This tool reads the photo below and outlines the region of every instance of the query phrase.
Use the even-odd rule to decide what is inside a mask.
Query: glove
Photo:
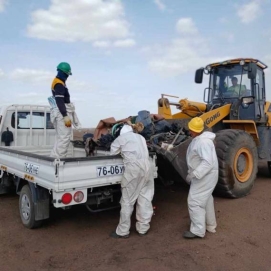
[[[169,144],[167,148],[167,151],[170,151],[174,146],[171,144]]]
[[[70,118],[68,117],[70,116],[65,116],[64,118],[64,122],[66,127],[71,127],[72,123]]]
[[[186,182],[189,184],[190,184],[192,180],[195,176],[193,173],[192,171],[192,173],[188,172],[188,174],[186,178]]]

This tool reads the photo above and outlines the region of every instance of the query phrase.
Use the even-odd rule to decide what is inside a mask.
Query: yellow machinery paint
[[[223,103],[219,104],[210,104],[191,101],[187,99],[181,99],[177,102],[171,102],[167,97],[179,98],[178,97],[165,94],[158,100],[158,113],[168,120],[188,120],[195,117],[200,117],[208,128],[216,128],[217,138],[217,151],[221,170],[219,183],[221,194],[231,197],[240,197],[246,195],[253,186],[253,183],[256,178],[258,163],[258,159],[265,157],[264,153],[271,149],[271,133],[269,128],[271,125],[271,102],[265,101],[264,71],[267,67],[264,63],[256,59],[250,58],[238,58],[210,64],[203,68],[209,75],[214,70],[233,67],[245,71],[251,83],[251,89],[253,88],[255,95],[249,96],[247,100],[240,95],[238,105],[236,108],[236,101],[227,100],[226,102],[222,99]],[[252,102],[247,105],[255,103],[255,109],[258,102],[261,108],[253,120],[246,109],[246,104],[241,103],[250,99]],[[259,70],[263,75],[263,89],[257,88],[256,79]],[[182,155],[186,152],[179,146],[172,150],[177,157],[179,152],[182,156],[178,159],[186,159]],[[268,153],[266,157],[271,173],[271,154]],[[171,106],[174,106],[180,111],[172,115]],[[262,98],[261,102],[256,95],[260,95],[260,91],[262,91]],[[240,117],[238,109],[242,106],[242,117]],[[202,83],[202,77],[200,82],[196,82],[197,73],[200,69],[196,73],[195,79],[196,83]],[[255,77],[248,74],[253,74],[253,68],[255,71]],[[213,87],[210,84],[209,91]],[[248,115],[246,118],[246,111]],[[213,89],[216,89],[214,85]]]

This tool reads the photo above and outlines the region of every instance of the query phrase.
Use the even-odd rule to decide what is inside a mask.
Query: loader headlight
[[[244,108],[248,108],[248,106],[254,102],[254,97],[243,97],[242,100],[242,107]]]
[[[242,66],[245,65],[245,60],[241,60],[239,64]]]
[[[242,99],[242,103],[245,104],[250,104],[254,102],[254,98],[252,97],[243,97]]]
[[[212,68],[211,67],[209,64],[206,68],[208,72],[210,72]]]

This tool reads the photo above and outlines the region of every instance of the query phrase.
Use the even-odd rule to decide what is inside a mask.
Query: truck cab
[[[55,133],[53,125],[50,121],[50,107],[42,105],[12,105],[8,106],[2,106],[0,109],[0,131],[2,136],[7,129],[11,132],[13,136],[13,140],[8,145],[15,147],[22,146],[20,147],[31,146],[52,146],[54,142]],[[1,140],[0,146],[6,146],[6,142]],[[6,139],[2,137],[1,139]]]

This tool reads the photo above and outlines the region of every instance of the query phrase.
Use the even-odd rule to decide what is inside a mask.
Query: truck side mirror
[[[254,79],[256,78],[257,70],[257,64],[255,63],[250,62],[248,65],[248,78],[250,79]]]
[[[203,80],[203,76],[204,68],[199,68],[201,69],[196,70],[195,77],[195,83],[201,84]]]

